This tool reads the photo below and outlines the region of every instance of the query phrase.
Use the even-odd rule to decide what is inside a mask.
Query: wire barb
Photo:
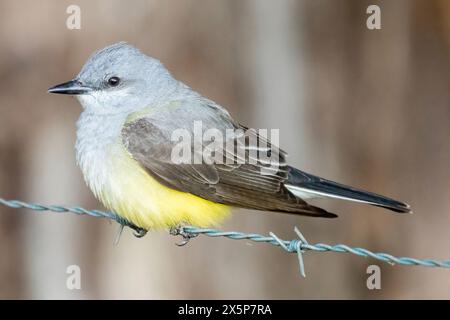
[[[367,257],[392,264],[411,266],[436,267],[450,269],[450,261],[441,261],[429,259],[419,259],[408,257],[396,257],[386,253],[375,253],[363,248],[356,247],[352,247],[342,244],[331,245],[319,243],[313,244],[308,243],[298,228],[293,229],[299,238],[290,241],[281,239],[272,232],[267,236],[256,234],[250,234],[233,231],[228,232],[212,229],[202,228],[198,228],[191,226],[179,226],[178,233],[173,235],[182,235],[184,240],[179,245],[185,245],[190,239],[199,235],[204,235],[210,237],[224,237],[236,240],[249,240],[255,242],[259,242],[268,243],[282,248],[286,251],[292,253],[297,253],[300,271],[300,274],[305,278],[305,270],[303,258],[303,254],[307,251],[326,252],[349,253],[363,257]],[[6,206],[12,208],[24,208],[36,211],[50,211],[60,213],[68,212],[80,215],[87,215],[95,217],[107,218],[116,221],[121,225],[130,227],[140,235],[145,235],[146,231],[137,227],[130,222],[114,213],[95,210],[89,210],[79,207],[70,207],[50,205],[34,204],[16,200],[7,200],[0,198],[0,205]]]
[[[275,239],[275,240],[282,248],[288,252],[292,253],[295,252],[297,253],[300,272],[301,276],[305,278],[306,278],[305,265],[304,267],[303,253],[305,252],[303,249],[303,244],[307,245],[308,243],[296,226],[294,230],[297,234],[299,238],[300,239],[296,239],[289,241],[288,245],[282,240],[275,235],[274,233],[270,232],[269,233],[271,237]]]
[[[116,246],[118,246],[119,243],[123,232],[123,230],[125,226],[123,224],[119,224],[119,227],[117,231],[115,239],[113,244]]]

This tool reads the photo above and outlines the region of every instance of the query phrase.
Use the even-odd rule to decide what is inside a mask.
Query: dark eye
[[[107,81],[109,86],[113,87],[117,86],[120,82],[120,78],[119,78],[115,76],[112,77],[107,80],[109,81]]]

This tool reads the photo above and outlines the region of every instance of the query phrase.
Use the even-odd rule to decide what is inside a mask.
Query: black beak
[[[92,88],[85,86],[78,80],[72,80],[52,87],[48,89],[49,94],[50,93],[65,94],[74,95],[80,95],[88,93],[92,91]]]

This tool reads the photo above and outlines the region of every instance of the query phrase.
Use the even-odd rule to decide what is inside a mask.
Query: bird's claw
[[[183,226],[181,225],[177,225],[179,226],[171,227],[169,231],[170,235],[176,236],[180,236],[182,237],[182,241],[180,243],[176,243],[177,246],[184,246],[193,238],[199,235],[186,232]]]
[[[144,237],[147,233],[148,231],[142,228],[136,226],[132,226],[134,227],[130,227],[135,231],[133,231],[133,235],[138,238],[140,238]]]

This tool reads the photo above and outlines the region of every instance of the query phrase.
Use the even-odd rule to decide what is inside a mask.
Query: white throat
[[[76,157],[77,162],[83,173],[85,181],[93,191],[96,196],[108,180],[108,170],[111,159],[108,154],[114,148],[121,147],[121,130],[127,116],[126,114],[104,115],[89,113],[85,110],[81,115],[77,123]]]

